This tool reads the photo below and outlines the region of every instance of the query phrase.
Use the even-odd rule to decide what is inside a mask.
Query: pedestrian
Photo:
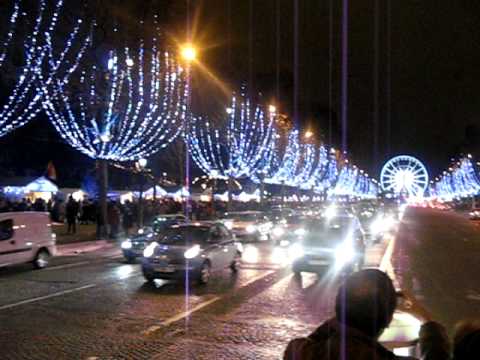
[[[68,227],[67,232],[69,235],[70,233],[75,234],[76,232],[76,223],[79,209],[79,205],[78,204],[72,196],[73,195],[70,195],[66,206],[66,215]]]
[[[397,296],[391,279],[384,273],[375,269],[366,269],[350,275],[340,287],[337,293],[335,305],[335,317],[327,321],[306,338],[293,339],[288,345],[284,355],[284,360],[334,360],[338,359],[353,360],[365,360],[402,359],[382,346],[378,341],[379,336],[389,325],[392,320],[397,304]],[[449,359],[450,346],[444,328],[440,324],[426,320],[421,329],[419,340],[422,359],[435,359],[440,360]]]
[[[123,219],[122,219],[125,235],[126,236],[128,237],[130,233],[130,230],[133,226],[133,215],[130,208],[130,204],[128,203],[127,202],[123,208]]]
[[[111,202],[108,207],[107,212],[108,221],[110,232],[109,237],[114,240],[117,236],[119,232],[120,220],[120,212],[119,208],[115,202]]]

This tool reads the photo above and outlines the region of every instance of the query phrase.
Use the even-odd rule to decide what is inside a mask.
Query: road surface
[[[333,314],[334,297],[340,280],[332,275],[319,278],[311,274],[304,274],[302,281],[295,280],[287,266],[276,263],[272,247],[265,245],[249,245],[239,272],[235,276],[226,271],[215,276],[207,287],[187,286],[183,283],[160,282],[153,286],[145,283],[138,264],[125,264],[116,248],[99,249],[85,254],[73,255],[68,253],[56,259],[49,269],[33,272],[28,265],[0,270],[0,346],[3,359],[270,359],[279,358],[290,338],[306,335]],[[479,264],[477,260],[480,249],[479,228],[460,215],[449,212],[409,209],[388,251],[384,252],[388,241],[369,250],[366,266],[378,266],[387,263],[399,286],[411,288],[431,309],[435,317],[451,327],[460,318],[476,316],[480,309]]]

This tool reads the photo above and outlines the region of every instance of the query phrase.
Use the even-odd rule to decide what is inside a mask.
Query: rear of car
[[[289,244],[288,252],[292,262],[292,269],[297,276],[302,272],[311,272],[318,273],[330,269],[337,272],[351,271],[363,265],[363,261],[365,248],[363,233],[357,219],[353,217],[336,217],[330,219],[322,218],[306,222],[304,229],[296,229],[296,240]]]
[[[47,266],[51,257],[56,255],[56,241],[55,234],[52,234],[50,218],[48,213],[40,212],[15,212],[11,213],[0,213],[0,267],[10,265],[32,262],[36,268],[43,268]]]
[[[265,241],[270,239],[270,233],[272,229],[272,223],[262,212],[252,211],[246,211],[244,212],[230,212],[225,214],[221,221],[228,229],[232,231],[239,240],[246,241]]]
[[[470,220],[480,220],[480,208],[475,208],[470,211],[469,216]]]

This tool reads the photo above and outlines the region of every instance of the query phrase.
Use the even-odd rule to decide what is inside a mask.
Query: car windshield
[[[240,221],[256,221],[259,217],[259,215],[254,213],[228,213],[223,217],[226,219],[230,219]]]
[[[207,242],[210,228],[205,226],[201,227],[197,226],[192,226],[190,227],[182,227],[170,228],[165,230],[161,233],[159,238],[159,242],[165,244],[180,244],[196,242]]]
[[[331,245],[342,241],[353,231],[353,223],[351,219],[347,218],[334,218],[330,220],[320,220],[310,221],[305,224],[306,233],[303,239],[304,244],[312,246],[318,245],[322,246],[327,245]]]

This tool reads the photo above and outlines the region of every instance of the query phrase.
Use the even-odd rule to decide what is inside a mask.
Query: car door
[[[16,257],[17,247],[14,237],[14,223],[13,219],[9,218],[0,218],[0,266],[4,266],[15,262]]]
[[[223,266],[226,267],[230,265],[233,261],[236,255],[236,250],[237,250],[233,236],[231,232],[223,225],[219,224],[218,228],[221,234],[222,240],[221,244],[223,253]]]
[[[222,238],[220,230],[217,226],[212,226],[210,230],[209,238],[208,243],[209,243],[208,250],[208,257],[211,263],[212,270],[218,270],[223,268],[225,260],[224,259],[224,255],[222,243]]]

